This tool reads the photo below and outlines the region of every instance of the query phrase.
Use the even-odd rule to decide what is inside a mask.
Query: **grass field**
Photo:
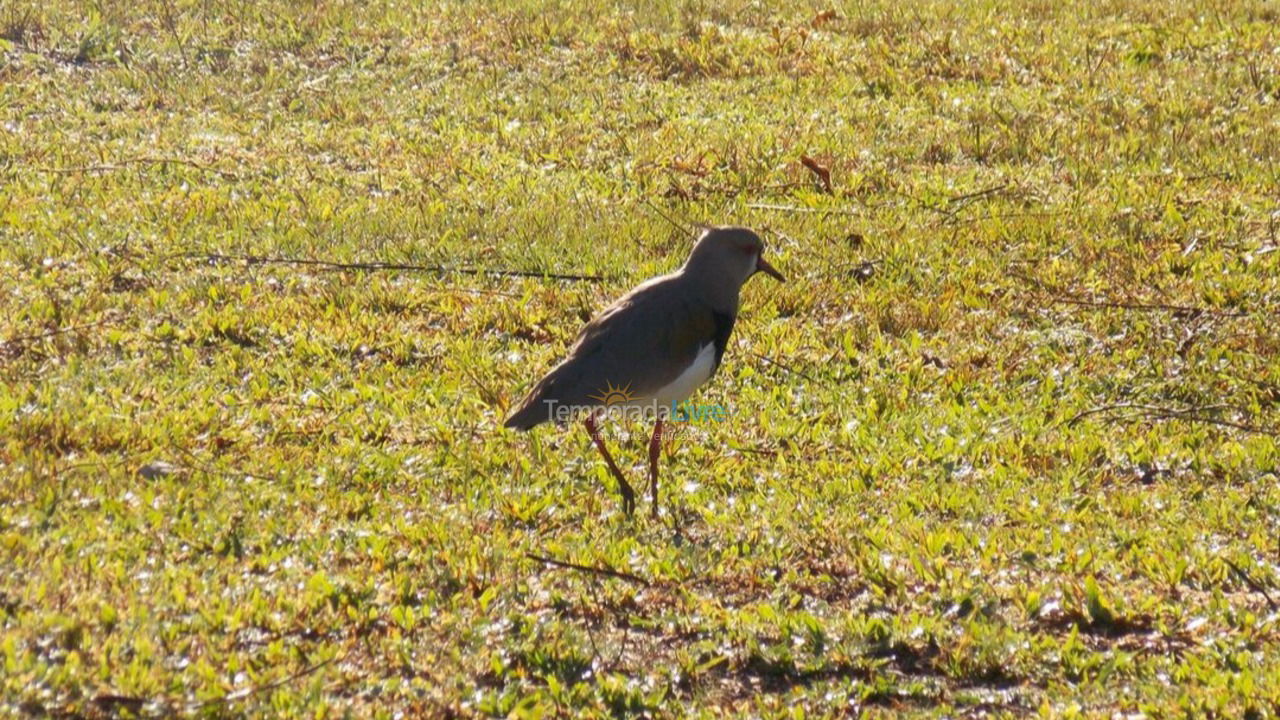
[[[654,0],[639,3],[161,0],[112,2],[5,0],[0,22],[0,714],[21,717],[821,716],[1270,717],[1280,715],[1280,164],[1280,6],[1273,2],[890,2],[852,4]],[[694,400],[732,406],[729,422],[693,424],[667,446],[662,519],[624,516],[607,473],[582,429],[501,430],[505,410],[562,354],[586,318],[632,285],[682,263],[699,221],[754,226],[790,283],[750,282],[724,367]],[[640,481],[646,430],[610,427],[615,452]],[[265,258],[425,266],[421,270],[267,262]]]

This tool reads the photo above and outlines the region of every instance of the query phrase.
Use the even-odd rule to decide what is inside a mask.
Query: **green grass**
[[[1273,2],[943,3],[646,2],[630,9],[586,3],[241,2],[230,0],[49,3],[9,0],[0,14],[0,714],[27,716],[351,717],[621,715],[894,716],[1268,717],[1280,714],[1280,362],[1280,7]],[[695,399],[734,407],[731,422],[700,424],[674,440],[665,463],[663,519],[626,518],[582,429],[515,434],[498,428],[505,411],[562,353],[586,317],[637,282],[681,264],[693,234],[674,223],[741,223],[760,229],[788,285],[752,281],[723,369]],[[208,253],[603,275],[599,282],[213,261]],[[611,427],[608,437],[639,481],[645,429]],[[547,564],[530,555],[631,574],[625,579]],[[829,193],[800,158],[830,170]]]

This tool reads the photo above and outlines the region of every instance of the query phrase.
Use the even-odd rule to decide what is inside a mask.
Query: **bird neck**
[[[697,265],[687,264],[680,272],[682,282],[686,287],[689,295],[698,299],[707,305],[714,312],[736,317],[739,305],[740,286],[726,282],[724,277],[702,272]]]

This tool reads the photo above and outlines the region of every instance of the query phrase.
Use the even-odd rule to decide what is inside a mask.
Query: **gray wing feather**
[[[624,388],[634,397],[648,397],[671,382],[692,363],[699,350],[708,343],[717,342],[724,328],[709,308],[690,299],[669,284],[678,282],[677,276],[667,276],[641,286],[613,304],[584,327],[565,359],[537,383],[504,424],[508,427],[528,429],[551,418],[549,403],[567,405],[592,405],[609,387]]]

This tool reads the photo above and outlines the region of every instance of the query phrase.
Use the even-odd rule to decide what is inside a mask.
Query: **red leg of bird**
[[[659,510],[658,497],[658,462],[660,458],[663,423],[662,419],[658,417],[649,446],[651,514],[654,518],[658,517]]]
[[[604,458],[610,471],[619,484],[619,490],[623,498],[624,510],[629,515],[633,514],[635,502],[633,490],[614,461],[599,433],[595,420],[595,414],[587,415],[584,422],[592,441]]]

